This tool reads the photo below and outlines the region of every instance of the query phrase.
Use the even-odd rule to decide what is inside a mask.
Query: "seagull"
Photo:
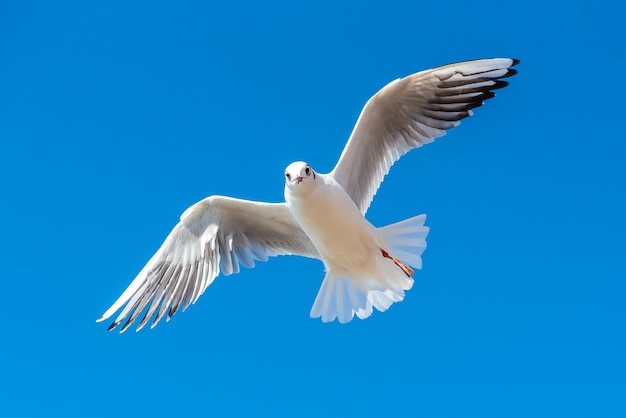
[[[408,151],[431,142],[472,114],[472,110],[496,95],[493,91],[509,85],[504,79],[516,74],[517,59],[495,58],[461,62],[419,72],[390,82],[366,102],[335,168],[328,174],[317,173],[307,162],[295,161],[285,169],[284,203],[267,203],[214,195],[200,201],[187,209],[161,246],[117,300],[96,322],[104,321],[123,308],[108,330],[114,329],[125,320],[121,333],[143,316],[137,327],[138,332],[152,319],[152,328],[167,314],[167,321],[182,307],[183,311],[197,300],[220,273],[228,275],[240,272],[240,266],[252,268],[256,261],[267,261],[270,256],[297,255],[322,260],[326,273],[309,315],[327,322],[347,323],[355,317],[364,319],[372,315],[374,309],[384,312],[395,302],[402,301],[413,284],[414,269],[421,269],[428,228],[423,214],[380,228],[373,226],[365,217],[373,197],[393,164]]]

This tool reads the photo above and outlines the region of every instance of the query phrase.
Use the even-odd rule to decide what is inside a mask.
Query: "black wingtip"
[[[509,85],[510,84],[506,81],[502,80],[496,80],[494,84],[494,85],[489,87],[490,90],[495,90],[503,88]],[[508,74],[507,75],[508,77]]]
[[[120,334],[125,332],[134,322],[135,318],[134,319],[132,315],[126,322],[122,328],[121,327]]]
[[[512,62],[511,67],[518,65],[521,61],[520,59],[512,58]]]
[[[119,322],[117,322],[113,321],[115,322],[111,323],[107,330],[110,331],[111,331],[119,325]]]
[[[507,68],[507,73],[501,77],[499,78],[508,78],[513,76],[517,74],[519,72],[515,69],[509,68],[508,70]]]
[[[488,91],[476,98],[480,100],[480,106],[484,104],[484,101],[488,100],[494,97],[495,97],[496,94],[492,91]]]

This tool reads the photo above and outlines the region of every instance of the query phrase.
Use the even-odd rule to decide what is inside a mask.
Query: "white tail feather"
[[[390,253],[395,257],[415,268],[421,269],[422,265],[421,255],[426,248],[426,237],[429,231],[429,227],[423,226],[427,216],[423,214],[383,227],[378,229],[383,239],[390,248]]]
[[[392,304],[404,300],[405,290],[409,290],[413,284],[413,278],[408,276],[389,259],[383,259],[381,254],[381,263],[382,277],[366,277],[358,276],[336,277],[329,272],[324,279],[311,310],[310,316],[314,318],[321,317],[323,322],[330,322],[338,319],[341,324],[351,321],[355,315],[362,320],[368,317],[373,313],[373,307],[382,312],[387,310]],[[426,248],[426,237],[429,231],[428,227],[424,226],[426,215],[420,215],[415,217],[378,229],[381,237],[387,245],[390,254],[405,263],[418,269],[422,267],[421,255]]]

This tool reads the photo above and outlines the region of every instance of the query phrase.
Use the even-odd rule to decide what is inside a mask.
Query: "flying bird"
[[[320,317],[325,322],[338,321],[345,324],[356,316],[361,319],[369,317],[375,308],[382,313],[395,302],[402,301],[413,284],[414,269],[420,269],[429,229],[424,224],[426,216],[420,215],[380,228],[373,226],[364,216],[384,177],[396,161],[410,150],[431,142],[459,123],[486,100],[495,96],[493,91],[509,85],[503,79],[516,74],[514,67],[520,60],[505,58],[496,58],[461,62],[419,72],[390,82],[366,102],[336,166],[330,173],[322,174],[305,162],[294,162],[285,169],[284,203],[266,203],[212,195],[188,208],[162,245],[117,300],[97,321],[104,321],[123,308],[108,330],[126,321],[119,332],[123,332],[143,315],[137,327],[137,332],[151,319],[153,328],[166,314],[168,321],[180,308],[185,309],[196,301],[219,274],[229,275],[240,271],[240,265],[250,268],[258,261],[267,261],[269,256],[296,255],[319,259],[323,262],[326,273],[310,313],[313,318]]]

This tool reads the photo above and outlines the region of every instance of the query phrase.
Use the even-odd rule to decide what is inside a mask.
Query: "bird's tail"
[[[426,215],[420,215],[378,229],[380,236],[387,245],[386,252],[382,248],[381,258],[379,264],[381,270],[370,276],[336,276],[328,271],[321,286],[310,313],[311,318],[321,317],[323,322],[330,322],[338,319],[341,324],[351,321],[355,314],[361,319],[369,317],[373,311],[373,307],[382,312],[388,309],[394,302],[398,302],[404,299],[404,291],[410,289],[413,284],[412,271],[406,264],[421,270],[422,264],[421,255],[426,248],[426,237],[430,229],[424,225]]]

